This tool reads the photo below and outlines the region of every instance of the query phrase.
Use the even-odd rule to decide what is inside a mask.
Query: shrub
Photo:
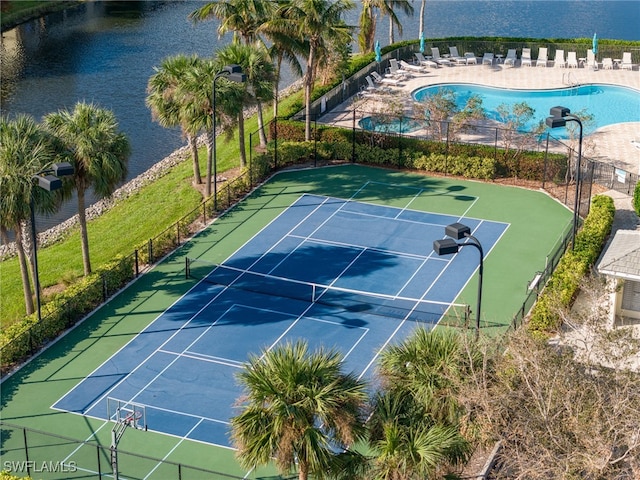
[[[636,213],[636,214],[640,216],[640,182],[636,184],[636,185],[633,196],[633,206]]]
[[[610,232],[615,212],[615,207],[612,198],[605,196],[595,196],[592,201],[590,213],[587,217],[581,230],[576,234],[575,243],[573,250],[566,252],[548,282],[533,309],[527,326],[530,332],[543,336],[556,330],[560,325],[561,320],[557,312],[559,307],[567,307],[571,305],[578,291],[583,276],[587,274],[597,259]]]

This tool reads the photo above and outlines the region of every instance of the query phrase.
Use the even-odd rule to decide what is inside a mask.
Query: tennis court
[[[472,252],[438,258],[432,251],[432,242],[443,237],[444,226],[459,221],[465,222],[489,252],[507,229],[508,224],[379,205],[316,195],[301,195],[293,204],[219,266],[206,261],[191,260],[188,266],[189,274],[202,280],[134,339],[54,404],[52,408],[112,421],[119,408],[134,405],[144,412],[145,426],[154,431],[226,447],[231,446],[228,433],[229,419],[238,412],[233,408],[242,392],[233,378],[251,353],[299,338],[306,338],[312,348],[322,345],[339,349],[346,358],[346,368],[369,378],[377,354],[387,343],[405,338],[418,322],[432,328],[449,309],[479,264]],[[366,196],[367,184],[360,191]]]
[[[320,344],[339,349],[345,356],[346,368],[367,379],[374,378],[376,357],[388,342],[400,341],[417,325],[454,324],[462,306],[476,304],[478,255],[476,249],[461,249],[457,255],[438,257],[432,250],[433,240],[444,238],[444,226],[458,221],[468,225],[485,249],[482,331],[489,336],[502,334],[527,293],[527,283],[543,266],[572,221],[571,213],[544,193],[490,184],[424,176],[354,165],[281,173],[172,254],[2,384],[2,460],[58,461],[76,467],[78,472],[39,472],[35,478],[93,478],[110,475],[109,458],[110,435],[117,415],[126,420],[128,412],[143,412],[135,421],[148,427],[148,432],[128,429],[119,446],[122,478],[201,478],[208,476],[197,468],[223,473],[206,478],[279,478],[272,466],[249,472],[240,468],[229,445],[228,428],[240,391],[234,377],[250,354],[298,338],[307,338],[312,349]],[[23,435],[20,426],[34,430]]]

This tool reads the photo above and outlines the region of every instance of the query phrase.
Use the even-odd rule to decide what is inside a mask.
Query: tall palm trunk
[[[84,272],[85,276],[91,274],[91,268],[89,250],[88,234],[87,225],[85,205],[85,193],[86,189],[83,187],[77,189],[77,199],[79,222],[81,233],[81,247],[83,260]]]
[[[202,181],[200,173],[200,167],[198,158],[197,137],[191,134],[187,134],[187,138],[189,147],[190,148],[193,161],[194,181],[194,185],[201,185]]]
[[[308,478],[308,472],[309,468],[307,463],[305,462],[299,461],[299,480],[307,480]]]
[[[306,114],[305,123],[305,141],[311,141],[311,98],[313,83],[313,73],[315,61],[316,49],[315,44],[311,42],[308,59],[306,74],[304,83],[305,85],[305,110]]]
[[[278,113],[278,108],[279,88],[279,84],[281,72],[281,66],[283,59],[283,55],[278,53],[276,61],[275,74],[274,90],[273,109],[273,116],[276,120]]]
[[[419,26],[419,36],[421,33],[424,34],[424,17],[426,6],[426,0],[422,0],[421,3],[420,11]]]
[[[389,19],[389,45],[391,45],[395,43],[394,36],[394,25],[392,16],[390,16]]]
[[[212,193],[211,183],[212,185],[213,155],[213,144],[215,132],[210,129],[207,133],[207,170],[206,179],[205,194],[205,198],[209,198]]]
[[[21,278],[23,286],[23,291],[27,315],[34,313],[35,309],[34,307],[33,296],[29,279],[29,274],[22,236],[22,230],[19,225],[15,230],[15,242],[20,268]],[[0,228],[0,236],[5,245],[9,244],[9,240],[7,232],[5,228]]]
[[[257,106],[257,118],[258,128],[260,143],[260,148],[266,148],[267,144],[267,139],[265,131],[264,123],[262,102],[258,99],[256,100]]]
[[[244,119],[244,112],[240,112],[238,115],[238,133],[240,152],[240,164],[241,168],[245,168],[246,164],[245,136]]]

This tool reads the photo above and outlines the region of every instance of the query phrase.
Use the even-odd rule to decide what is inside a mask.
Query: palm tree
[[[243,467],[250,468],[270,463],[274,458],[280,473],[286,473],[297,467],[298,479],[305,480],[311,475],[327,472],[336,456],[333,452],[332,444],[350,445],[363,438],[365,433],[362,408],[367,398],[364,383],[351,374],[341,373],[342,357],[338,352],[321,348],[309,354],[306,341],[298,341],[266,351],[260,356],[251,356],[248,365],[239,375],[239,379],[245,390],[242,400],[242,412],[231,420],[233,438],[238,450],[238,456]]]
[[[4,116],[0,117],[0,192],[0,233],[4,242],[8,242],[8,232],[13,230],[21,274],[26,310],[27,315],[35,312],[27,264],[27,256],[23,243],[23,225],[30,221],[31,213],[30,206],[32,195],[35,207],[42,213],[50,213],[55,210],[56,203],[51,193],[33,186],[33,176],[53,160],[53,150],[50,142],[40,126],[29,116],[19,115],[13,121]],[[29,250],[35,247],[31,244]]]
[[[152,118],[162,126],[168,128],[179,126],[187,140],[193,161],[194,182],[197,186],[202,183],[200,171],[197,142],[198,129],[194,127],[193,119],[186,114],[191,110],[185,109],[181,97],[184,75],[190,70],[195,69],[200,61],[197,56],[176,55],[164,59],[159,67],[155,69],[156,73],[150,77],[148,84],[146,102],[152,113]]]
[[[271,16],[276,4],[272,1],[256,0],[227,0],[223,2],[209,2],[193,12],[188,16],[195,22],[203,21],[213,18],[218,18],[221,22],[218,28],[219,38],[229,31],[233,32],[233,43],[239,43],[239,37],[247,44],[252,44],[259,40],[258,30],[261,25]]]
[[[436,330],[430,331],[418,327],[412,335],[403,342],[389,347],[382,352],[379,364],[379,373],[385,385],[402,385],[428,413],[435,421],[447,424],[457,424],[461,414],[461,408],[456,399],[456,388],[460,380],[465,378],[471,362],[477,361],[477,357],[467,357],[459,336],[450,331]]]
[[[425,19],[424,18],[426,7],[426,0],[421,0],[421,4],[419,16],[419,36],[424,34],[425,33],[424,28]]]
[[[262,102],[272,100],[273,90],[273,84],[275,80],[274,68],[267,51],[260,43],[248,45],[231,44],[218,51],[216,57],[221,64],[236,64],[241,66],[243,71],[247,76],[247,84],[244,89],[245,95],[245,104],[254,102],[257,106],[258,123],[260,138],[260,145],[265,148],[267,143],[264,126]],[[244,114],[240,112],[238,119],[240,142],[240,150],[241,166],[246,165],[246,155],[244,139]]]
[[[456,401],[457,388],[468,374],[469,364],[480,361],[480,357],[473,351],[466,351],[459,336],[450,331],[429,331],[419,327],[408,339],[383,351],[380,358],[379,367],[382,389],[375,398],[370,424],[370,443],[374,456],[373,467],[375,479],[411,479],[441,477],[442,469],[459,463],[467,458],[470,452],[470,445],[460,432],[460,420],[464,408]]]
[[[372,52],[374,48],[375,37],[377,22],[377,15],[376,11],[380,10],[381,14],[389,17],[390,24],[389,39],[389,44],[394,44],[394,26],[398,27],[398,32],[402,35],[402,23],[394,11],[398,8],[408,15],[413,14],[413,8],[409,0],[363,0],[362,8],[359,21],[360,32],[358,36],[358,42],[361,52],[366,53]]]
[[[389,45],[395,43],[394,34],[394,26],[397,26],[399,35],[403,33],[402,23],[395,13],[395,9],[399,9],[404,13],[408,15],[413,15],[414,9],[409,0],[382,0],[380,8],[382,14],[389,17]]]
[[[382,480],[413,479],[438,478],[442,478],[442,470],[448,466],[458,464],[466,459],[470,451],[470,445],[461,434],[457,425],[447,425],[435,422],[411,394],[399,386],[380,392],[374,400],[373,412],[370,421],[370,436],[369,443],[372,453],[370,478]]]
[[[84,102],[78,102],[73,111],[63,110],[45,115],[44,123],[60,144],[60,149],[73,165],[75,173],[71,179],[72,187],[76,190],[84,271],[85,276],[91,272],[86,215],[85,194],[91,187],[98,197],[108,196],[114,191],[118,184],[126,178],[128,157],[130,152],[130,146],[127,137],[118,130],[118,124],[113,112]]]
[[[380,0],[363,0],[361,14],[360,12],[359,24],[358,45],[362,53],[368,53],[373,52],[374,48],[376,27],[377,21],[377,16],[375,12],[375,4]]]
[[[353,0],[292,0],[283,6],[279,18],[272,21],[272,26],[281,32],[287,33],[301,41],[308,41],[309,45],[306,70],[304,78],[305,113],[305,138],[308,142],[311,138],[311,95],[319,60],[318,55],[319,51],[328,49],[330,45],[346,44],[351,42],[351,27],[347,26],[342,17],[345,12],[354,8]]]

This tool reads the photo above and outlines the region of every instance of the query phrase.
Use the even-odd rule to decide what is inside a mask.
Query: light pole
[[[213,151],[213,179],[214,189],[213,193],[214,199],[214,211],[217,211],[217,172],[216,149],[216,82],[218,78],[225,77],[229,80],[238,83],[245,83],[248,77],[243,73],[240,65],[233,64],[224,66],[221,71],[214,75],[212,93],[212,105]],[[211,173],[211,169],[209,165],[207,178],[208,186],[208,192],[210,192]]]
[[[70,176],[74,174],[74,168],[70,163],[66,162],[52,164],[51,168],[42,170],[33,175],[32,180],[37,182],[38,187],[49,192],[57,190],[62,187],[62,181],[59,177]],[[32,185],[30,193],[31,234],[32,232],[33,249],[32,253],[34,272],[34,284],[36,300],[37,317],[39,323],[41,320],[41,311],[40,288],[37,255],[37,234],[35,220],[35,204]]]
[[[483,264],[484,256],[483,249],[478,239],[471,235],[471,229],[466,225],[459,223],[454,223],[445,227],[445,235],[452,238],[439,239],[433,242],[433,248],[437,255],[445,255],[458,253],[460,248],[466,246],[473,246],[478,249],[480,254],[479,273],[479,278],[476,317],[476,331],[474,335],[478,341],[480,330],[481,307],[483,276]],[[470,242],[457,243],[454,239],[458,240],[466,237]]]
[[[546,118],[546,123],[548,127],[553,128],[565,127],[568,121],[575,121],[579,126],[579,137],[578,154],[576,174],[576,180],[574,206],[574,219],[572,237],[572,251],[575,246],[575,241],[578,225],[580,202],[581,162],[583,135],[583,127],[582,123],[578,117],[570,113],[570,109],[562,106],[557,106],[550,109],[551,116]]]

